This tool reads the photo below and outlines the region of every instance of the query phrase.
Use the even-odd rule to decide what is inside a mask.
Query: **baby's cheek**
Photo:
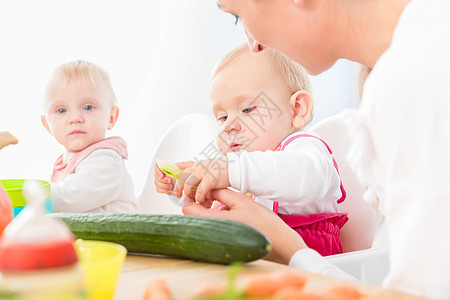
[[[219,151],[223,154],[225,154],[231,151],[228,146],[229,145],[226,145],[219,137],[216,141]]]
[[[275,141],[270,138],[262,136],[257,138],[256,138],[250,142],[249,143],[246,148],[247,152],[261,151],[274,150],[278,144],[279,143]]]

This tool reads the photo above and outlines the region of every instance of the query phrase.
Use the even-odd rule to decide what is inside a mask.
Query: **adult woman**
[[[443,0],[376,0],[369,1],[341,0],[336,1],[318,0],[219,0],[218,5],[223,11],[234,14],[241,19],[249,39],[249,45],[255,51],[262,51],[267,46],[277,49],[303,65],[310,74],[317,74],[329,68],[338,58],[346,58],[363,64],[372,69],[364,87],[362,101],[355,123],[356,130],[353,162],[362,181],[368,188],[365,199],[376,202],[386,221],[390,248],[390,271],[384,282],[386,287],[414,294],[442,298],[450,298],[450,290],[447,285],[450,274],[450,260],[445,258],[450,251],[450,191],[448,184],[450,177],[450,145],[446,132],[450,125],[450,89],[444,77],[450,70],[450,20],[446,14],[450,9],[450,2]],[[265,232],[274,243],[275,255],[287,259],[298,261],[299,251],[293,251],[306,247],[297,239],[290,239],[289,251],[285,252],[278,236],[288,237],[287,230],[280,225],[269,214],[265,215],[265,223],[278,224],[271,229],[256,220],[257,216],[241,215],[237,205],[234,201],[228,212],[204,211],[195,204],[185,208],[186,213],[232,218],[248,223]],[[239,198],[233,194],[233,201]],[[247,201],[245,205],[255,206]]]

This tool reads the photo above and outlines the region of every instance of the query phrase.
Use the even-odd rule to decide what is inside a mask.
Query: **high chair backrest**
[[[345,201],[337,206],[340,212],[347,212],[349,216],[349,221],[344,226],[341,231],[341,240],[343,244],[344,253],[325,257],[326,259],[357,279],[361,281],[374,285],[381,285],[389,269],[388,250],[388,245],[382,240],[380,241],[385,233],[383,227],[377,227],[378,218],[376,210],[362,199],[365,189],[358,180],[351,168],[347,160],[347,154],[350,148],[352,141],[349,134],[349,124],[348,120],[356,111],[352,110],[348,110],[339,114],[332,116],[321,121],[310,129],[319,134],[329,145],[338,164],[344,187],[347,193],[347,197]],[[374,237],[378,240],[374,242]]]
[[[344,112],[327,118],[319,122],[312,127],[311,131],[315,132],[320,135],[333,151],[333,155],[338,165],[343,184],[347,194],[346,200],[337,206],[340,212],[348,212],[349,220],[344,226],[341,231],[341,238],[344,252],[366,249],[371,248],[376,228],[376,212],[374,208],[363,200],[364,188],[356,177],[347,160],[347,156],[351,143],[348,126],[346,120],[354,111],[344,111]]]
[[[189,160],[198,160],[205,159],[204,152],[209,150],[209,147],[216,145],[215,134],[216,128],[213,118],[201,113],[194,113],[183,116],[167,129],[154,151],[151,159],[143,189],[139,194],[138,199],[140,206],[140,212],[144,213],[161,214],[181,214],[181,208],[172,203],[167,195],[156,192],[154,181],[154,175],[156,159],[161,159],[171,163]]]

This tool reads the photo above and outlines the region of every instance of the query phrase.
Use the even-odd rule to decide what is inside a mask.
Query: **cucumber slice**
[[[184,170],[180,168],[175,165],[165,161],[157,159],[157,163],[160,169],[166,174],[177,180],[180,177]]]

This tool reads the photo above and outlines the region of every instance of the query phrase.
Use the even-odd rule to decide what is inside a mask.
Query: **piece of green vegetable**
[[[163,172],[177,180],[180,177],[184,170],[180,168],[173,164],[161,160],[157,160],[158,165],[159,167]]]
[[[107,213],[56,213],[51,215],[60,219],[66,223],[76,237],[88,240],[101,240],[114,242],[124,245],[130,253],[156,254],[221,264],[229,264],[235,262],[248,262],[262,258],[270,252],[271,247],[267,238],[254,228],[239,222],[229,220],[201,217],[178,215],[121,214]]]

